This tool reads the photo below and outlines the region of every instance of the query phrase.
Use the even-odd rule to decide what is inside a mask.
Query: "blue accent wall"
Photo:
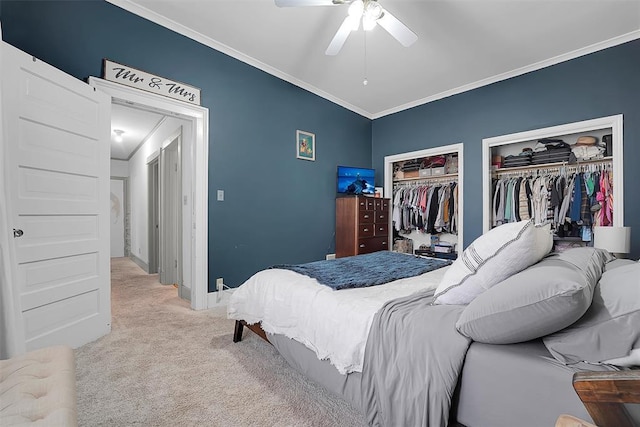
[[[502,135],[618,114],[624,114],[624,225],[632,227],[632,259],[640,258],[640,142],[640,39],[630,42],[529,73],[374,120],[372,134],[373,167],[382,171],[385,156],[460,142],[464,143],[464,243],[465,247],[482,233],[482,139]]]
[[[202,105],[210,111],[209,164],[209,291],[215,290],[215,277],[223,277],[228,286],[238,286],[256,271],[277,263],[298,263],[324,259],[326,253],[334,252],[336,165],[369,167],[371,162],[371,121],[331,102],[208,47],[105,2],[83,1],[0,1],[3,37],[6,42],[84,81],[89,76],[101,76],[103,57],[155,74],[201,88]],[[300,160],[295,157],[295,135],[297,128],[316,134],[316,162]],[[225,202],[216,201],[216,189],[225,190]]]

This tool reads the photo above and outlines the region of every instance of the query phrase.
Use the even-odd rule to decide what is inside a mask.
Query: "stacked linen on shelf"
[[[575,163],[576,158],[572,151],[571,146],[562,140],[560,139],[553,139],[548,138],[544,139],[540,139],[533,151],[534,151],[531,160],[534,165],[549,163],[556,163],[560,162]]]
[[[533,152],[530,148],[525,148],[522,152],[516,155],[510,155],[505,157],[502,166],[505,168],[524,166],[528,166],[531,165]]]
[[[571,148],[572,152],[578,160],[589,160],[601,158],[604,156],[606,149],[606,144],[602,143],[598,143],[596,138],[592,136],[584,136],[578,138],[576,144],[572,145]]]

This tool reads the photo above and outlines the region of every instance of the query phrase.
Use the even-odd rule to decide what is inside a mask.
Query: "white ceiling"
[[[164,118],[164,115],[153,112],[138,109],[118,104],[113,104],[111,116],[111,159],[122,160],[129,160],[138,148],[152,133]],[[115,130],[122,130],[122,143],[115,140]]]
[[[324,52],[347,13],[348,5],[279,8],[270,0],[107,0],[114,4],[223,52],[339,104],[364,116],[373,119],[447,96],[537,69],[640,37],[640,0],[378,0],[382,5],[418,35],[418,41],[406,49],[379,26],[366,34],[361,30],[351,33],[338,56],[326,56]],[[366,75],[368,85],[362,85]]]

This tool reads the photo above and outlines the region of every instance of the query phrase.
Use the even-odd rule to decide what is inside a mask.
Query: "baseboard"
[[[184,299],[188,301],[191,301],[191,290],[190,288],[183,285],[179,288],[180,290],[180,298]]]
[[[207,307],[212,308],[222,306],[226,306],[229,300],[231,295],[235,290],[235,287],[230,289],[226,289],[221,292],[209,292],[207,296]]]
[[[148,264],[133,254],[130,254],[130,259],[139,266],[146,272],[149,273],[149,268]]]

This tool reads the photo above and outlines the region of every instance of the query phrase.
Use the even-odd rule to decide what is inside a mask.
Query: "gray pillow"
[[[521,342],[541,337],[560,330],[572,324],[586,312],[591,303],[595,286],[603,273],[606,262],[612,259],[611,255],[604,250],[587,247],[580,247],[549,255],[539,262],[497,284],[480,295],[467,306],[456,323],[456,327],[460,333],[476,341],[493,344],[505,344]]]
[[[584,361],[591,363],[599,363],[611,359],[622,358],[629,355],[632,349],[640,347],[640,262],[624,265],[619,265],[604,272],[595,290],[592,304],[588,311],[580,320],[570,327],[544,338],[544,343],[552,355],[561,362],[568,364]]]

